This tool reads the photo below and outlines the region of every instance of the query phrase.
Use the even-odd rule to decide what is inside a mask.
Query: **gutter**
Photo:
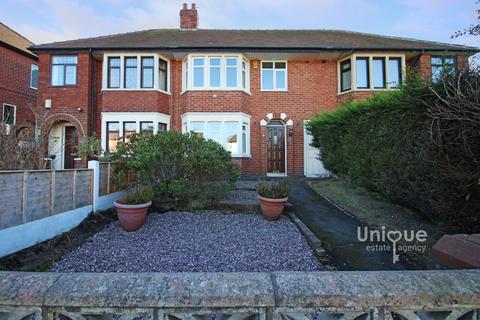
[[[273,47],[269,48],[253,47],[224,47],[226,46],[212,47],[193,46],[185,47],[176,47],[168,46],[164,47],[160,46],[152,47],[110,47],[96,47],[95,50],[116,51],[132,51],[130,50],[144,51],[159,50],[175,52],[194,51],[211,51],[235,52],[240,51],[263,52],[278,52],[280,51],[296,53],[334,52],[359,51],[394,51],[421,52],[425,51],[446,52],[461,52],[476,53],[480,52],[480,48],[466,47],[468,48],[401,48],[397,47],[387,48],[357,47],[333,48],[335,47],[328,48],[306,47],[301,48],[283,47]],[[36,47],[34,46],[29,49],[35,52],[42,52],[63,51],[67,52],[76,51],[89,51],[93,48],[78,47],[62,48]]]

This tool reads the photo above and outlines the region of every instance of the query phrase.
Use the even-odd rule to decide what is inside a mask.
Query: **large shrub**
[[[390,199],[417,209],[434,219],[440,218],[463,227],[466,230],[480,230],[480,134],[479,73],[475,71],[467,71],[454,76],[445,75],[443,81],[435,84],[414,78],[408,79],[400,91],[377,94],[365,101],[349,102],[332,112],[317,115],[307,126],[313,135],[313,145],[321,149],[321,159],[326,167],[336,174],[344,177],[353,184],[361,185]]]
[[[156,196],[165,199],[179,199],[187,201],[195,200],[203,202],[211,202],[223,198],[226,192],[232,189],[237,176],[237,168],[231,161],[231,154],[217,143],[211,140],[206,140],[191,134],[183,134],[171,131],[154,134],[150,131],[146,131],[139,134],[131,136],[127,143],[119,145],[115,158],[119,163],[119,169],[116,176],[131,185],[151,188]]]

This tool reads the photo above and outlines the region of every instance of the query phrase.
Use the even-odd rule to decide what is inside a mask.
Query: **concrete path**
[[[307,185],[307,178],[295,178],[293,181],[292,191],[289,197],[289,201],[293,206],[293,210],[300,219],[321,239],[324,244],[325,249],[330,253],[333,264],[337,266],[339,270],[400,270],[411,269],[414,268],[403,261],[400,253],[400,262],[392,264],[392,252],[368,252],[366,248],[368,243],[357,241],[357,226],[366,226],[356,218],[348,215],[333,205]]]

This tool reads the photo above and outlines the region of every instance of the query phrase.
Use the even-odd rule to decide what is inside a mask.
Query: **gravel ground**
[[[258,197],[256,191],[241,189],[231,190],[226,196],[225,199],[220,202],[223,203],[228,204],[249,205],[258,205],[259,203]]]
[[[306,241],[292,221],[284,216],[276,222],[267,222],[260,214],[238,214],[221,211],[185,212],[172,211],[162,214],[149,214],[145,226],[136,232],[128,233],[122,230],[117,222],[112,223],[93,236],[79,248],[63,257],[53,265],[50,271],[59,272],[209,272],[260,271],[264,272],[275,271],[306,271],[323,270]]]

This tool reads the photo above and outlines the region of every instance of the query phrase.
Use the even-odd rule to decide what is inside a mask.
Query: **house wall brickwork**
[[[26,56],[4,46],[0,46],[0,122],[2,119],[3,105],[4,103],[16,106],[16,124],[20,125],[27,121],[33,123],[34,117],[31,108],[34,108],[37,100],[37,90],[31,88],[31,64],[37,65],[37,60]]]
[[[170,63],[170,94],[154,91],[102,91],[102,61],[95,60],[95,131],[99,138],[101,130],[101,112],[158,112],[171,115],[171,128],[181,132],[181,116],[188,112],[242,112],[250,115],[250,142],[251,158],[236,158],[232,160],[239,165],[243,175],[265,175],[267,171],[267,151],[266,126],[261,126],[261,121],[266,119],[267,114],[272,113],[278,115],[284,113],[293,121],[293,125],[286,126],[287,168],[288,175],[304,175],[304,121],[310,119],[317,113],[333,110],[340,104],[352,99],[366,99],[376,91],[355,91],[338,94],[337,60],[288,60],[288,91],[261,91],[261,70],[259,61],[250,61],[250,92],[214,90],[182,92],[182,62],[174,59]],[[50,87],[50,63],[51,55],[47,53],[40,53],[40,104],[43,108],[44,99],[52,99],[52,109],[48,111],[55,120],[55,114],[62,114],[62,119],[74,117],[80,125],[88,130],[88,123],[91,116],[89,109],[90,69],[91,57],[86,53],[79,53],[77,85],[68,87]],[[416,63],[422,76],[430,77],[430,56],[422,55],[415,61],[408,61],[408,65]],[[462,56],[458,63],[466,63]],[[82,112],[77,111],[78,106],[83,108]]]

